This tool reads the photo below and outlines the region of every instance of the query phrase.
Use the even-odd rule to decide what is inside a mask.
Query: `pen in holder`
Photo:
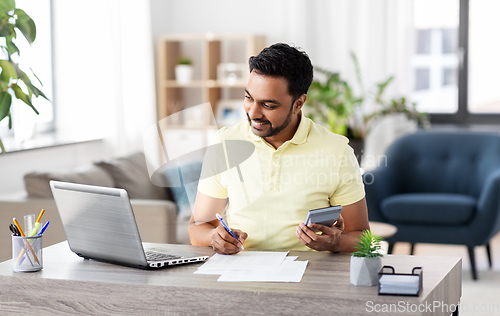
[[[42,249],[42,235],[27,237],[18,236],[12,235],[13,263],[13,270],[16,272],[27,272],[38,271],[43,268]]]

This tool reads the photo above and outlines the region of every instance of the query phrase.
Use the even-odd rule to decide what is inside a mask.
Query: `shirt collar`
[[[302,144],[306,142],[309,133],[311,122],[311,120],[304,116],[304,115],[301,111],[301,119],[298,127],[294,135],[290,141],[288,142],[295,144]],[[254,134],[251,130],[250,124],[247,124],[247,137],[252,140],[255,141],[260,141],[262,138]]]

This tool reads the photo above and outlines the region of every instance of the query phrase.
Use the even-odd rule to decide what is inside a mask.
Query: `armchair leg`
[[[472,276],[474,280],[477,280],[477,274],[475,262],[474,247],[475,246],[467,246],[469,254],[470,261],[471,267]]]
[[[392,242],[389,242],[388,249],[387,253],[390,254],[392,254],[394,245],[396,243]]]
[[[492,266],[492,260],[491,253],[490,244],[488,243],[486,245],[486,249],[489,263],[489,267],[491,270]]]
[[[415,243],[411,243],[410,255],[413,255],[414,253],[414,249]]]

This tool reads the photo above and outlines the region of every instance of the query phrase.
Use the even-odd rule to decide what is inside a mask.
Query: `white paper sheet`
[[[290,261],[294,261],[299,257],[297,256],[287,256],[285,259],[285,261],[292,262]]]
[[[292,260],[285,260],[275,271],[262,271],[234,270],[227,270],[219,277],[218,281],[231,282],[300,282],[305,271],[308,261],[294,261]]]
[[[251,251],[244,251],[234,255],[226,255],[216,254],[213,256],[194,273],[200,274],[220,274],[226,270],[231,269],[254,271],[273,271],[277,269],[284,260],[288,253],[289,252],[273,252]]]
[[[195,271],[194,274],[203,274],[220,275],[224,273],[227,269],[203,269],[201,270],[199,269]],[[292,262],[298,258],[298,256],[286,256],[283,262]],[[249,270],[244,270],[247,271]]]

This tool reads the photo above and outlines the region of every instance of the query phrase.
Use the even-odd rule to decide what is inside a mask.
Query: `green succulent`
[[[359,257],[379,257],[383,256],[379,251],[381,247],[380,242],[384,240],[379,236],[374,233],[370,230],[365,230],[359,237],[359,241],[357,242],[358,246],[353,246],[359,250],[353,253],[352,252],[352,256]]]

